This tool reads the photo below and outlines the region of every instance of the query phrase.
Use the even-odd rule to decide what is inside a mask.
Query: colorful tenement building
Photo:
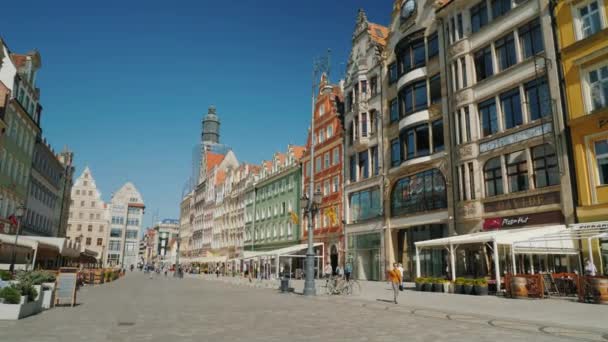
[[[576,175],[576,187],[572,194],[576,202],[576,211],[579,222],[608,221],[608,2],[600,0],[585,0],[583,1],[556,1],[554,12],[556,34],[561,54],[562,72],[565,90],[567,121],[571,137],[570,152],[572,156],[572,162]],[[604,263],[608,260],[608,240],[593,240],[594,259]],[[605,265],[596,263],[597,269],[604,269]],[[603,258],[599,258],[599,253],[603,253]],[[583,248],[587,248],[587,244],[583,244]]]

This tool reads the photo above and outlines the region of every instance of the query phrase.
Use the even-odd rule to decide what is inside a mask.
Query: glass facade
[[[372,218],[382,216],[380,191],[378,187],[357,192],[351,194],[349,199],[350,213],[350,222],[355,222]]]
[[[416,253],[415,242],[441,238],[446,237],[448,229],[446,225],[436,224],[428,225],[418,226],[400,230],[398,233],[397,244],[397,260],[403,264],[404,268],[404,279],[407,281],[413,281],[416,275]],[[421,249],[419,252],[420,259],[421,275],[426,276],[440,277],[446,275],[447,263],[447,255],[445,250],[435,249]]]
[[[447,208],[447,198],[444,177],[438,169],[432,169],[399,180],[394,187],[391,196],[391,216],[395,216],[415,213],[430,210]]]
[[[352,275],[354,279],[365,280],[370,280],[377,281],[381,279],[381,233],[369,233],[367,234],[352,235],[348,236],[348,243],[347,262],[351,264],[353,271]]]

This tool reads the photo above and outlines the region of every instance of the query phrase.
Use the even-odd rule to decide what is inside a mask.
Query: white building
[[[101,261],[103,259],[107,245],[107,238],[109,222],[108,207],[101,198],[101,194],[97,188],[95,179],[93,178],[90,168],[86,167],[73,186],[71,192],[71,203],[66,234],[67,238],[79,242],[83,250],[88,249],[97,252],[97,256]]]
[[[106,266],[118,266],[126,268],[137,265],[138,250],[138,246],[145,206],[141,195],[132,183],[128,182],[113,195],[111,200],[110,209],[111,223],[108,238],[107,258],[105,260]]]
[[[158,258],[158,262],[169,265],[171,264],[169,256],[170,245],[177,239],[179,231],[179,220],[173,219],[164,219],[156,223],[152,229],[156,230],[155,237],[154,247],[156,250],[156,254]]]

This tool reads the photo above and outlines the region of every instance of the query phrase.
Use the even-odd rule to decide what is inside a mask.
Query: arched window
[[[501,163],[501,157],[499,156],[491,159],[487,161],[484,167],[484,175],[485,189],[486,197],[489,197],[503,194],[502,170]]]
[[[391,215],[396,216],[431,210],[447,208],[446,190],[444,177],[438,169],[432,169],[411,176],[400,179],[394,186],[391,196]]]

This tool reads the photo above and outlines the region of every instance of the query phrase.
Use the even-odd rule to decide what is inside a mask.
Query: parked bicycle
[[[332,276],[326,279],[325,287],[327,295],[360,295],[361,291],[360,283],[356,280],[353,279],[347,280],[341,277]]]

